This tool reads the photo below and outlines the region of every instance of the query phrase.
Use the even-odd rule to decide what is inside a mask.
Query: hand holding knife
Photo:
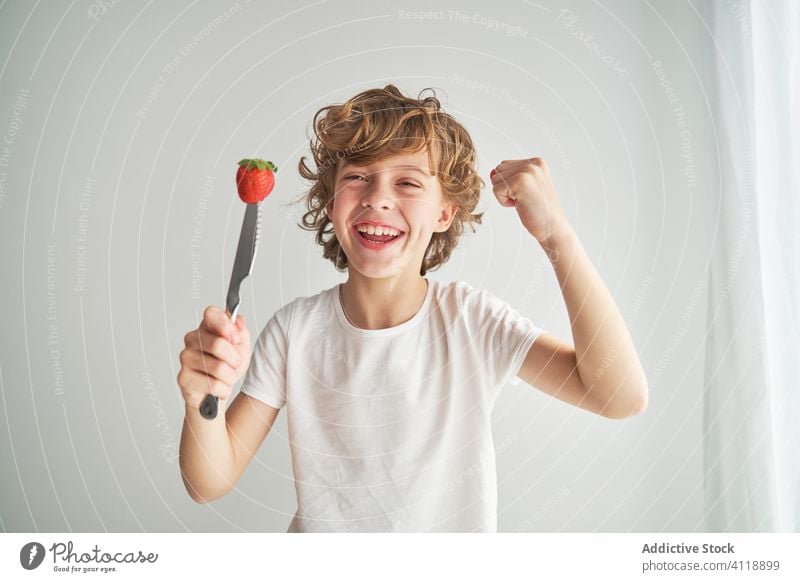
[[[271,162],[258,159],[245,159],[240,161],[237,173],[237,189],[240,197],[247,205],[240,234],[237,250],[226,300],[226,307],[234,324],[240,305],[240,289],[242,281],[249,276],[252,270],[260,236],[261,222],[261,203],[272,190],[274,186],[274,174],[278,168]],[[199,409],[202,416],[207,419],[215,419],[218,411],[218,397],[208,394],[204,399]]]

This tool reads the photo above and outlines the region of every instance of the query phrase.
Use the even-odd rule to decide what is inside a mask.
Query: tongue
[[[362,234],[363,237],[373,242],[379,242],[384,243],[396,238],[391,235],[379,235],[363,233]]]

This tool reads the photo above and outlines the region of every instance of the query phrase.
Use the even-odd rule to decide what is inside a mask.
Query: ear
[[[442,206],[442,210],[437,222],[436,228],[433,230],[436,232],[446,232],[452,223],[458,211],[458,204],[453,203]]]
[[[331,198],[324,208],[324,212],[327,217],[331,220],[334,202],[335,197],[331,197]]]

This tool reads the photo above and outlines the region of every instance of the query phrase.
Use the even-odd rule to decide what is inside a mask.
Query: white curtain
[[[800,3],[790,0],[716,1],[699,3],[698,8],[707,26],[707,93],[712,113],[709,126],[719,157],[719,173],[713,186],[719,203],[709,274],[704,406],[704,479],[706,531],[720,532],[800,532],[800,234]]]

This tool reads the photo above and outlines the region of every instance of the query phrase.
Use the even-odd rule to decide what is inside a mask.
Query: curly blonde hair
[[[335,234],[332,222],[325,212],[326,206],[335,194],[335,180],[338,162],[345,159],[361,166],[399,154],[415,153],[427,148],[430,167],[438,179],[446,199],[457,205],[457,212],[447,231],[433,233],[422,262],[420,274],[437,269],[448,260],[467,223],[481,223],[482,213],[474,213],[484,183],[475,169],[476,153],[471,137],[463,126],[443,110],[432,88],[424,88],[416,99],[403,95],[393,84],[381,88],[365,90],[344,103],[325,106],[315,114],[313,123],[314,133],[309,145],[317,169],[308,168],[305,156],[301,157],[298,169],[302,177],[313,184],[303,196],[307,209],[302,218],[301,228],[316,232],[316,240],[323,248],[323,257],[332,261],[338,270],[345,271],[349,262]],[[423,93],[429,89],[433,94],[423,98]]]

